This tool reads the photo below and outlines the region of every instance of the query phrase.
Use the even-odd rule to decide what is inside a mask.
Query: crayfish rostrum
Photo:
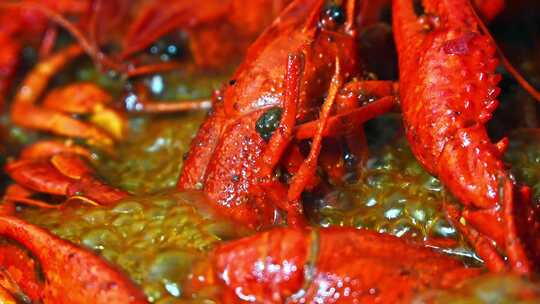
[[[540,221],[537,197],[538,128],[535,82],[529,83],[505,56],[515,60],[504,41],[513,40],[489,31],[514,20],[524,7],[535,7],[533,1],[470,0],[385,0],[129,1],[43,1],[0,2],[0,39],[5,47],[0,53],[0,95],[2,136],[5,183],[0,211],[0,303],[187,303],[205,301],[228,303],[433,303],[476,296],[477,288],[491,290],[489,282],[510,282],[511,292],[499,292],[500,299],[539,301],[540,295],[535,279],[540,269]],[[202,73],[210,78],[227,72],[241,57],[241,63],[221,86],[206,85],[207,98],[177,80]],[[193,123],[201,110],[209,110],[195,135]],[[526,73],[539,74],[534,68],[537,59],[529,55]],[[103,168],[105,159],[130,173]],[[91,78],[83,65],[100,77]]]

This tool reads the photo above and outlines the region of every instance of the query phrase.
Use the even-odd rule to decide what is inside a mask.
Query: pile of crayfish
[[[168,1],[78,0],[44,1],[0,1],[0,111],[9,128],[33,134],[34,139],[17,148],[8,138],[9,130],[0,130],[5,162],[0,185],[3,195],[0,205],[0,303],[146,303],[156,301],[117,266],[91,250],[60,237],[20,216],[26,209],[44,213],[53,208],[60,216],[68,210],[114,210],[130,215],[125,202],[137,195],[105,180],[96,167],[96,151],[112,158],[128,136],[131,119],[143,115],[175,117],[206,110],[207,114],[185,154],[174,192],[202,194],[207,216],[228,220],[249,236],[213,243],[204,257],[192,262],[182,284],[182,303],[205,300],[226,303],[388,303],[437,302],[425,292],[436,290],[450,292],[489,273],[513,276],[531,283],[540,271],[540,208],[529,185],[517,177],[503,158],[512,140],[505,136],[493,142],[487,127],[500,103],[502,71],[514,78],[530,99],[540,101],[540,93],[513,67],[489,31],[489,24],[513,7],[532,3],[520,0],[511,5],[502,0],[241,0]],[[319,227],[313,224],[311,196],[327,197],[335,188],[361,179],[372,157],[366,124],[390,113],[400,116],[403,132],[413,154],[424,170],[439,180],[447,193],[440,203],[441,212],[471,250],[475,262],[461,258],[448,249],[456,240],[417,238],[354,227]],[[147,78],[184,69],[226,72],[231,66],[236,68],[230,79],[212,93],[211,99],[160,100],[148,89]],[[87,81],[65,83],[57,76],[85,56],[95,69],[126,84],[122,93]],[[539,301],[540,290],[531,287],[517,293],[520,300]],[[389,32],[392,38],[368,39],[366,33]],[[128,215],[117,226],[132,224]],[[390,67],[395,60],[398,71],[394,77]],[[372,45],[379,43],[386,48],[383,52]],[[158,45],[162,40],[169,40],[166,48]]]

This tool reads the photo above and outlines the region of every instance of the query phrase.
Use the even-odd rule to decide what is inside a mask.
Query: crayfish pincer
[[[485,127],[498,105],[500,75],[495,72],[498,62],[496,45],[483,26],[468,0],[423,0],[425,15],[417,17],[411,0],[393,0],[393,25],[398,52],[400,73],[400,98],[406,134],[416,157],[429,172],[438,177],[449,190],[464,205],[462,210],[447,203],[447,212],[451,220],[466,237],[489,268],[494,271],[511,270],[518,273],[527,274],[540,267],[539,219],[537,209],[532,206],[529,187],[518,185],[505,166],[501,158],[508,144],[507,137],[495,144],[491,142]]]
[[[51,234],[47,231],[10,216],[0,216],[0,289],[6,288],[10,295],[20,295],[32,303],[90,303],[101,304],[110,303],[143,304],[147,302],[142,291],[119,271],[98,256],[87,250],[76,246]],[[0,303],[4,301],[0,290]]]

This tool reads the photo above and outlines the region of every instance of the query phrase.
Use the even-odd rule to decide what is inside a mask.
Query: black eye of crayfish
[[[329,30],[334,30],[336,29],[345,22],[345,14],[341,6],[335,4],[331,4],[324,10],[321,16],[320,20],[320,24],[322,28]]]
[[[256,129],[260,136],[266,141],[267,141],[271,138],[273,133],[279,126],[282,114],[282,109],[278,107],[273,107],[268,110],[257,120],[256,125]]]

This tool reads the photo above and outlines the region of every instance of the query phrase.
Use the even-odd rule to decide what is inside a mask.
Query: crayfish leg
[[[356,109],[378,101],[383,98],[397,96],[397,84],[392,81],[368,80],[355,80],[346,84],[339,95],[336,101],[336,115],[349,113]],[[345,126],[341,128],[346,132],[344,135],[344,144],[347,149],[340,154],[344,155],[345,153],[355,158],[347,166],[354,166],[357,174],[360,173],[360,169],[364,167],[369,157],[367,139],[363,127],[363,123],[367,120],[365,119],[354,119]],[[384,111],[381,112],[373,111],[369,113],[369,120],[385,113]],[[344,173],[340,176],[335,176],[333,181],[338,181],[343,179]],[[329,119],[327,126],[328,128],[334,120]],[[337,164],[337,166],[343,168],[343,165]],[[339,163],[344,161],[342,156]],[[323,150],[324,155],[329,153]],[[375,110],[382,110],[376,107]]]
[[[112,100],[112,96],[96,85],[88,82],[80,82],[78,83],[70,84],[60,88],[53,89],[45,98],[42,104],[43,107],[61,113],[68,114],[85,114],[89,115],[89,121],[94,124],[85,123],[88,130],[95,129],[94,133],[107,133],[101,137],[111,137],[116,140],[122,139],[126,131],[126,120],[120,113],[107,106]],[[63,130],[58,130],[53,126],[53,132],[62,134]],[[84,132],[80,135],[75,134],[76,137],[86,137]]]
[[[326,127],[327,122],[336,99],[339,90],[343,83],[342,75],[341,75],[339,58],[336,56],[335,71],[334,75],[332,78],[328,94],[322,106],[320,114],[319,123],[317,127],[317,131],[313,139],[309,153],[306,159],[294,176],[289,186],[288,197],[288,201],[296,201],[300,199],[300,195],[315,175],[318,156],[319,156],[322,144],[323,132]]]
[[[68,153],[81,156],[82,157],[90,159],[92,153],[87,149],[79,145],[74,144],[72,141],[48,140],[43,140],[32,144],[24,148],[24,149],[20,154],[20,158],[25,159],[41,159],[48,158],[56,154],[63,153]]]
[[[45,131],[69,137],[76,137],[86,139],[90,142],[97,145],[106,146],[112,145],[113,141],[112,137],[106,132],[101,129],[86,123],[80,121],[66,114],[52,110],[35,106],[31,104],[21,104],[16,106],[12,111],[12,117],[15,123],[23,127]]]
[[[397,83],[390,81],[373,81],[355,80],[346,84],[340,92],[336,99],[336,113],[329,117],[325,128],[322,134],[326,137],[337,137],[349,133],[360,126],[367,121],[382,115],[392,110],[397,103],[396,99],[397,93]],[[304,139],[313,138],[321,120],[315,120],[299,125],[295,129],[295,138],[299,140]]]
[[[151,100],[149,90],[146,86],[140,85],[136,85],[135,92],[137,97],[134,103],[130,102],[126,102],[125,109],[130,112],[137,113],[153,113],[151,114],[173,113],[203,110],[210,110],[212,107],[212,99],[204,98],[188,100],[168,101],[163,101]],[[148,71],[145,70],[146,66],[140,67],[140,72],[149,73],[154,73],[151,66],[148,67]]]
[[[33,199],[32,197],[36,192],[22,186],[18,184],[13,184],[7,187],[6,192],[3,198],[3,203],[0,207],[0,215],[12,215],[16,212],[15,205],[18,204],[24,204],[24,205],[47,209],[54,209],[59,207],[59,205],[53,205],[37,199]]]
[[[0,235],[0,303],[4,304],[1,294],[2,288],[6,294],[21,301],[14,303],[27,302],[36,303],[40,301],[42,287],[39,277],[39,267],[34,259],[28,251],[14,242],[8,239],[3,239]]]
[[[362,164],[368,157],[367,144],[364,133],[361,127],[364,122],[384,114],[393,109],[396,104],[395,98],[397,87],[396,83],[389,81],[352,81],[343,87],[336,99],[335,106],[336,113],[325,118],[321,113],[321,119],[302,124],[296,127],[294,137],[298,140],[312,138],[314,143],[316,143],[315,138],[319,133],[321,137],[333,137],[344,136],[347,147],[350,152],[360,159],[358,164]],[[334,175],[334,180],[339,180],[340,173],[344,171],[337,167],[342,167],[341,160],[324,154],[329,154],[322,150],[321,161],[329,174]],[[320,130],[323,119],[327,119],[325,125]]]
[[[177,113],[193,111],[207,110],[211,109],[212,105],[211,101],[207,99],[195,99],[193,100],[167,101],[166,102],[156,101],[142,101],[136,104],[138,105],[128,109],[129,110],[136,113],[153,113],[151,114]]]
[[[20,184],[35,191],[58,195],[64,195],[72,180],[62,174],[47,160],[22,159],[8,163],[5,168],[6,173],[14,180]]]
[[[387,7],[391,0],[372,0],[370,1],[362,1],[360,10],[360,14],[358,18],[360,21],[360,26],[362,27],[368,25],[373,24],[380,20],[380,16],[386,7]]]
[[[15,207],[15,203],[12,201],[6,200],[5,198],[1,201],[0,208],[0,215],[12,215],[14,214],[16,210]]]
[[[488,21],[492,20],[500,14],[504,9],[506,5],[506,0],[474,0],[474,5],[480,12],[482,16],[483,17]]]
[[[302,164],[304,160],[304,156],[301,151],[299,145],[290,145],[283,156],[282,164],[287,171],[291,177],[298,171]],[[321,181],[319,177],[316,175],[312,182],[306,186],[306,190],[311,190],[317,186]]]
[[[260,175],[265,176],[270,175],[280,160],[285,150],[291,141],[296,120],[297,106],[300,92],[301,80],[304,67],[304,55],[301,53],[288,55],[287,66],[285,77],[284,103],[282,116],[278,127],[273,133],[259,161],[260,171]]]
[[[530,191],[527,191],[528,187],[521,188],[520,191],[514,191],[516,186],[512,180],[508,178],[504,178],[502,182],[501,193],[504,222],[506,226],[505,242],[508,258],[512,271],[518,274],[525,275],[529,275],[533,270],[533,262],[528,256],[526,250],[527,247],[533,245],[532,252],[538,252],[538,248],[534,248],[536,241],[534,236],[537,236],[538,228],[537,230],[538,222],[534,220],[531,226],[527,225],[522,230],[518,225],[520,219],[525,219],[527,223],[531,221],[531,217],[537,216],[532,209]],[[533,231],[533,244],[526,244],[532,240],[523,237],[527,234],[529,229]],[[525,212],[518,213],[518,209],[525,210]]]
[[[392,96],[386,96],[364,106],[349,110],[344,111],[343,113],[336,114],[329,117],[326,127],[321,134],[325,137],[335,137],[346,134],[350,129],[367,121],[374,118],[389,112],[397,105],[396,98]],[[315,120],[299,125],[295,128],[295,138],[299,140],[304,139],[313,138],[318,124],[320,120]]]
[[[449,204],[450,203],[446,203],[442,205],[446,211],[449,220],[471,244],[478,255],[490,270],[496,272],[503,272],[507,270],[507,267],[504,261],[491,241],[486,237],[471,227],[466,225],[461,222],[461,212],[456,207]]]
[[[112,96],[96,85],[89,82],[77,82],[58,88],[52,89],[45,97],[42,103],[44,107],[66,113],[79,114],[87,114],[95,112],[97,108],[107,105],[112,101]]]
[[[386,80],[354,80],[347,83],[344,87],[338,98],[337,104],[344,103],[344,100],[351,100],[351,97],[356,107],[360,101],[363,105],[369,103],[370,99],[377,99],[388,96],[397,96],[398,84],[397,82]]]
[[[81,47],[77,45],[71,45],[37,64],[29,74],[27,75],[22,84],[14,99],[15,111],[18,104],[34,104],[47,86],[49,81],[56,73],[60,69],[69,62],[82,54],[83,51]]]
[[[304,215],[302,204],[300,200],[292,201],[289,201],[282,199],[287,196],[287,189],[285,185],[277,181],[270,181],[270,182],[255,184],[254,189],[250,195],[250,199],[259,200],[259,204],[264,204],[263,200],[269,200],[275,203],[279,209],[285,211],[286,215],[286,223],[291,227],[296,227],[300,228],[307,227],[308,223]],[[285,220],[280,218],[276,218],[275,222],[285,222]],[[259,197],[258,193],[265,193]]]
[[[113,139],[109,133],[95,126],[80,121],[56,109],[63,106],[47,101],[50,108],[42,107],[35,104],[55,73],[70,61],[82,54],[82,48],[77,45],[72,45],[62,50],[43,61],[37,64],[24,80],[14,99],[11,110],[11,117],[15,123],[23,127],[45,131],[66,136],[84,138],[94,142],[99,145],[108,146],[113,143]],[[67,104],[76,107],[77,100],[69,97]],[[80,96],[78,91],[77,95],[69,94],[71,96]],[[89,94],[94,96],[95,91]]]

